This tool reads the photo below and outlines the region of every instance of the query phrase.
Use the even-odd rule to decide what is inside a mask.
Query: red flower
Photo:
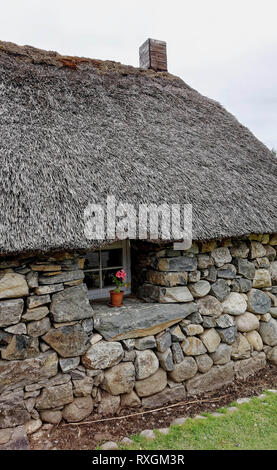
[[[121,278],[124,280],[127,274],[126,273],[123,268],[121,271]]]

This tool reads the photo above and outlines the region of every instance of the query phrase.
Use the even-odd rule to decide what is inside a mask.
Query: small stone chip
[[[188,417],[180,417],[182,418],[177,418],[172,421],[171,424],[172,425],[182,425],[186,422],[187,418]]]
[[[257,396],[258,399],[262,399],[266,398],[266,395],[265,394],[261,394]]]
[[[246,403],[250,402],[250,398],[248,398],[244,397],[246,398],[241,398],[237,399],[237,403],[240,404]]]
[[[105,443],[101,446],[102,451],[103,450],[114,450],[118,449],[118,447],[117,443],[112,441],[109,441]]]
[[[153,430],[144,430],[143,431],[142,430],[140,434],[143,438],[144,437],[148,439],[155,439],[155,434]]]
[[[121,443],[127,445],[133,445],[134,443],[130,438],[126,437],[124,437],[123,439],[122,437]]]
[[[158,431],[160,433],[166,435],[169,433],[170,429],[171,428],[159,428]]]

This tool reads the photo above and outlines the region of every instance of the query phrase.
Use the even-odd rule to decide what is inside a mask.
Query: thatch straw
[[[1,187],[0,250],[1,254],[25,251],[50,251],[54,249],[89,249],[94,245],[85,238],[83,231],[83,211],[88,203],[105,201],[107,194],[115,195],[118,200],[134,203],[193,203],[193,238],[198,240],[243,235],[251,233],[277,232],[277,209],[276,190],[277,160],[267,148],[218,103],[199,94],[180,79],[169,74],[142,70],[112,62],[72,58],[28,47],[20,47],[10,43],[0,42],[0,181]]]

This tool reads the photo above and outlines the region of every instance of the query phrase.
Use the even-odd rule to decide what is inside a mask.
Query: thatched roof
[[[276,198],[277,160],[267,148],[218,103],[201,95],[178,78],[168,73],[156,73],[112,62],[61,56],[54,52],[42,51],[28,46],[20,47],[10,43],[0,42],[0,209],[0,253],[7,253],[32,250],[50,251],[54,249],[91,248],[92,244],[83,234],[83,211],[87,203],[104,201],[109,193],[126,202],[139,203],[193,203],[193,239],[206,239],[245,235],[250,233],[277,232],[277,202]]]

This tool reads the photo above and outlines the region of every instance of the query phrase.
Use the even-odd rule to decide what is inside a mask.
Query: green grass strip
[[[156,439],[152,440],[148,440],[140,435],[131,436],[134,442],[133,446],[126,446],[120,445],[120,449],[145,450],[245,450],[277,450],[277,394],[266,392],[266,398],[262,399],[255,397],[248,403],[237,405],[234,401],[233,405],[237,406],[239,410],[229,414],[226,408],[215,410],[224,414],[220,417],[215,417],[208,413],[202,413],[208,418],[204,420],[196,420],[189,418],[182,426],[171,426],[169,434],[163,435],[156,431]]]

